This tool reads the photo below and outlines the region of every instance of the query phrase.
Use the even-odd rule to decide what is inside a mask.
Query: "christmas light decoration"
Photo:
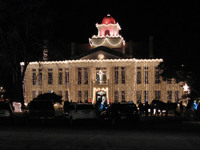
[[[30,62],[29,65],[33,65],[46,64],[66,64],[70,63],[68,64],[73,63],[92,63],[96,62],[94,63],[105,62],[138,62],[136,63],[143,62],[159,62],[157,63],[163,62],[163,59],[137,59],[134,58],[130,59],[101,59],[103,60],[99,59],[88,59],[76,60],[72,60],[56,61],[42,61],[34,62]],[[21,62],[20,65],[23,66],[24,64],[24,62]]]

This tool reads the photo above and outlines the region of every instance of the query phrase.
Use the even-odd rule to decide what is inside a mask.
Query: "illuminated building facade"
[[[158,99],[165,102],[169,101],[174,102],[179,100],[184,93],[183,88],[183,84],[174,79],[170,79],[164,82],[159,75],[158,65],[164,60],[160,59],[145,59],[127,58],[125,54],[125,42],[122,36],[119,35],[120,27],[113,17],[107,15],[103,20],[101,24],[96,24],[99,33],[88,40],[92,49],[86,55],[82,55],[79,59],[60,61],[52,61],[30,62],[27,68],[24,81],[25,85],[24,87],[25,102],[27,103],[39,94],[49,92],[54,92],[63,96],[63,100],[71,101],[81,103],[90,102],[94,104],[98,101],[102,101],[107,100],[107,103],[132,101],[136,103],[140,102],[144,103],[146,102],[150,103],[154,99]],[[20,66],[24,66],[22,62]]]

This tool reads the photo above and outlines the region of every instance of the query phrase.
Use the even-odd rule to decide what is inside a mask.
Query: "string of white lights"
[[[120,31],[121,29],[121,28],[119,24],[118,23],[114,24],[100,24],[96,23],[96,27],[99,28],[100,27],[104,27],[113,26],[113,27],[117,26],[119,29]]]
[[[90,59],[73,60],[56,61],[40,61],[30,62],[29,65],[42,64],[60,64],[75,63],[91,63],[96,62],[94,63],[105,62],[159,62],[157,63],[163,62],[163,59],[137,59],[134,58],[130,59],[101,59],[103,60],[99,59],[92,59],[88,60]],[[23,66],[24,64],[24,62],[21,62],[20,65]]]
[[[124,44],[124,41],[122,37],[119,42],[115,44],[111,43],[109,38],[105,38],[101,44],[96,44],[92,41],[94,40],[89,38],[90,45],[93,46],[97,47],[102,46],[106,44],[106,42],[111,46],[115,47],[120,45],[121,43],[122,45],[122,41]]]

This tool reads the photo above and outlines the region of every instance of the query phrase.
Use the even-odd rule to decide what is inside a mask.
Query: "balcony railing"
[[[108,80],[105,80],[101,81],[93,81],[93,84],[96,85],[108,85]]]

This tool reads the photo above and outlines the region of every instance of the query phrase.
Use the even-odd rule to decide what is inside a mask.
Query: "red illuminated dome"
[[[103,24],[115,24],[116,23],[115,19],[111,16],[110,15],[109,13],[107,16],[103,18],[102,23]]]

